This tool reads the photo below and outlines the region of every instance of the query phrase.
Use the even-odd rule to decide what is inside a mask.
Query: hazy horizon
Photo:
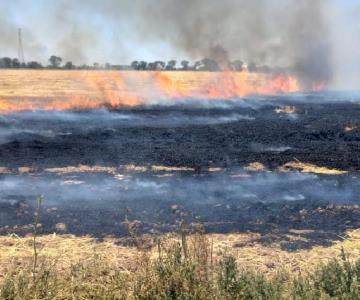
[[[321,79],[331,82],[331,87],[338,89],[356,89],[360,81],[360,60],[354,50],[360,47],[360,4],[353,0],[345,1],[336,0],[310,1],[281,0],[277,2],[267,0],[245,1],[227,0],[220,3],[212,0],[178,1],[157,0],[150,3],[144,0],[126,1],[107,0],[103,1],[90,0],[86,1],[15,0],[0,3],[1,12],[0,21],[2,35],[0,56],[18,57],[17,29],[23,28],[23,42],[26,61],[34,60],[46,63],[50,55],[60,55],[64,62],[71,61],[77,64],[109,63],[116,64],[128,64],[134,60],[155,61],[153,60],[187,59],[192,61],[206,57],[213,57],[218,60],[228,60],[240,59],[248,62],[293,68],[305,80]]]

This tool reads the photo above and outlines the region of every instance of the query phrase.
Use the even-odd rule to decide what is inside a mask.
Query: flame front
[[[214,100],[223,99],[233,99],[255,94],[273,95],[283,93],[296,92],[302,90],[296,78],[286,75],[275,75],[228,71],[222,72],[162,71],[155,72],[147,71],[91,71],[37,70],[5,70],[0,72],[0,112],[5,113],[27,110],[59,110],[92,109],[104,107],[124,107],[150,104],[163,100],[207,99]],[[313,89],[318,90],[323,89],[323,84],[315,84]]]

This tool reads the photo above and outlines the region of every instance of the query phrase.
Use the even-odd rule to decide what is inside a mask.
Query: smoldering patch
[[[268,152],[281,153],[292,149],[293,148],[289,146],[279,145],[266,145],[259,143],[252,143],[251,142],[250,147],[253,151],[261,153],[262,152]]]
[[[70,136],[77,133],[88,133],[94,131],[112,132],[115,133],[122,128],[139,127],[168,127],[212,125],[243,121],[253,121],[255,117],[227,110],[222,110],[211,113],[203,109],[193,112],[189,110],[184,111],[176,109],[168,113],[164,107],[158,108],[150,108],[141,110],[127,111],[116,110],[118,111],[100,110],[75,112],[61,111],[39,112],[26,112],[7,115],[2,115],[0,121],[0,143],[2,144],[17,140],[21,141],[32,140],[40,138],[53,139],[60,137]]]
[[[27,199],[31,202],[40,194],[44,195],[48,206],[71,206],[80,208],[84,205],[92,207],[107,207],[129,205],[145,201],[149,206],[154,205],[154,201],[181,203],[195,205],[238,203],[250,200],[267,202],[304,200],[315,201],[329,201],[333,203],[358,203],[357,194],[360,190],[357,177],[341,176],[330,177],[293,172],[282,173],[266,172],[249,172],[245,170],[235,170],[209,173],[205,175],[188,174],[189,170],[181,176],[181,170],[155,167],[151,172],[143,173],[123,173],[111,170],[90,169],[85,172],[84,168],[78,170],[72,169],[71,172],[39,173],[35,176],[3,174],[0,183],[2,193],[1,197],[2,201],[18,199]],[[160,171],[164,174],[172,174],[172,176],[157,176]],[[247,175],[239,177],[234,176],[235,172]]]
[[[8,128],[5,130],[1,130],[0,128],[0,144],[4,144],[15,140],[31,140],[35,139],[39,137],[51,138],[55,137],[56,134],[51,130],[31,130],[23,128]]]

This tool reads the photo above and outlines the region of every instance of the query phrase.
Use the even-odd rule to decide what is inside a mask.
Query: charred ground
[[[31,120],[24,122],[23,126],[51,131],[60,126],[64,132],[48,137],[34,132],[18,132],[10,137],[10,141],[0,144],[0,165],[12,168],[28,166],[40,169],[49,167],[88,164],[120,165],[131,163],[138,165],[158,164],[172,166],[186,166],[193,167],[200,171],[208,167],[225,167],[244,166],[252,162],[260,162],[273,169],[295,159],[327,167],[355,171],[360,170],[360,132],[359,125],[360,107],[359,103],[294,103],[284,101],[257,107],[205,108],[193,108],[186,106],[180,106],[141,108],[118,111],[113,113],[126,113],[130,117],[123,122],[100,122],[95,119],[80,123],[54,120],[44,127],[43,120]],[[285,106],[295,106],[296,113],[276,112],[275,110]],[[354,126],[350,131],[345,129],[350,126]]]
[[[0,165],[21,177],[19,169],[25,166],[32,170],[29,176],[39,177],[49,168],[84,165],[120,166],[131,164],[138,166],[151,166],[156,165],[193,168],[192,172],[182,171],[174,180],[180,182],[185,178],[211,178],[209,168],[219,168],[224,171],[242,168],[257,161],[272,171],[291,161],[298,161],[349,172],[348,174],[332,177],[321,175],[315,179],[329,187],[333,184],[338,188],[333,195],[320,194],[311,197],[311,190],[303,197],[286,200],[271,194],[247,201],[237,194],[230,196],[215,190],[211,195],[220,201],[210,203],[197,194],[183,198],[163,197],[151,193],[136,199],[123,197],[118,201],[106,199],[106,194],[96,206],[91,202],[48,204],[43,211],[43,231],[48,233],[53,231],[100,236],[109,234],[122,235],[127,233],[121,224],[126,214],[133,220],[139,220],[137,227],[140,232],[169,231],[176,229],[180,220],[185,219],[189,223],[201,221],[209,232],[253,231],[264,233],[276,233],[280,237],[293,229],[311,231],[304,234],[308,241],[299,247],[307,247],[315,243],[327,243],[342,236],[346,230],[359,227],[360,210],[356,196],[360,158],[359,101],[322,101],[310,97],[296,100],[283,97],[237,103],[233,102],[198,104],[180,103],[176,105],[162,105],[129,109],[102,111],[96,113],[83,111],[48,115],[5,116],[0,120],[1,126],[9,132],[0,145]],[[25,234],[31,230],[30,224],[33,218],[35,197],[8,195],[2,197],[0,217],[0,232]],[[272,191],[290,191],[296,188],[296,183],[278,185]],[[155,184],[161,183],[162,179],[152,173],[144,173],[138,178],[155,178]],[[350,201],[341,199],[341,191],[351,193]],[[302,183],[304,192],[311,181]]]

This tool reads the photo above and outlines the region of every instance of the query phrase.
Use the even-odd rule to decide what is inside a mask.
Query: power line
[[[22,39],[22,30],[20,27],[18,30],[18,56],[19,62],[23,64],[24,63],[25,63],[24,53]]]

